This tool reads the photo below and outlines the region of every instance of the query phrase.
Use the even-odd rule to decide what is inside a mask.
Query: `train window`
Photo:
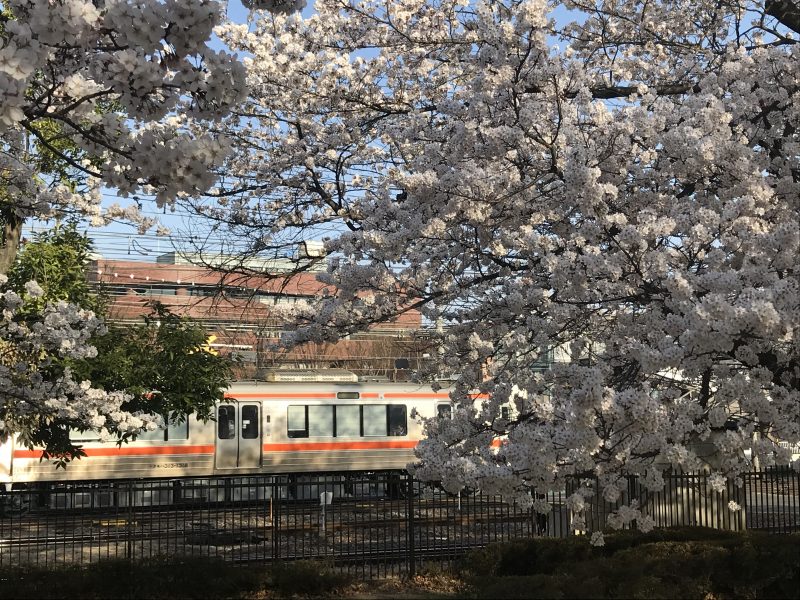
[[[290,438],[304,438],[309,437],[308,424],[308,407],[300,405],[288,406],[287,413],[287,436]]]
[[[245,405],[241,407],[242,430],[242,439],[257,439],[259,436],[259,407],[254,405]]]
[[[78,429],[70,429],[69,436],[70,442],[75,442],[100,441],[100,434],[98,431],[94,430],[79,431]]]
[[[309,437],[333,437],[334,433],[334,419],[333,406],[329,405],[310,405],[308,408],[308,419]]]
[[[352,405],[337,405],[335,408],[335,433],[336,437],[357,437],[361,436],[361,407]]]
[[[167,440],[189,440],[189,427],[188,418],[184,415],[181,422],[174,418],[170,421],[167,430]]]
[[[137,441],[165,441],[165,432],[164,428],[160,427],[150,431],[141,431],[136,437]]]
[[[447,419],[452,419],[452,407],[449,403],[447,404],[437,404],[437,417]]]
[[[407,435],[407,422],[406,405],[387,405],[388,435],[393,436],[403,436]]]
[[[236,437],[236,425],[235,406],[231,405],[221,405],[218,409],[218,435],[219,439],[232,439]]]
[[[386,405],[363,405],[363,436],[387,436],[387,409]]]

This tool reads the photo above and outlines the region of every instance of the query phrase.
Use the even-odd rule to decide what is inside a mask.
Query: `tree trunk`
[[[0,275],[5,275],[13,264],[17,254],[22,233],[23,219],[12,213],[2,216],[2,239],[0,242]]]

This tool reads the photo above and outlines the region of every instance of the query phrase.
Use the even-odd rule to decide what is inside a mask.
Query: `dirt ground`
[[[403,580],[396,578],[355,583],[330,595],[314,596],[291,596],[292,600],[310,600],[314,598],[335,598],[345,600],[429,600],[462,598],[466,589],[465,583],[447,575],[418,575],[410,580]],[[265,595],[263,592],[252,596],[247,596],[248,600],[283,600],[282,596],[276,596],[268,591]]]
[[[459,598],[465,589],[463,582],[445,575],[420,575],[409,581],[394,579],[364,583],[354,585],[348,594],[341,596],[354,600],[386,600],[395,598],[411,600],[422,599],[449,598]]]

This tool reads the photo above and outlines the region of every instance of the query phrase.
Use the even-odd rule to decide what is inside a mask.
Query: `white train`
[[[83,446],[86,456],[69,464],[66,469],[56,469],[51,461],[41,459],[41,451],[20,446],[11,440],[0,446],[0,483],[9,489],[40,482],[59,482],[122,479],[201,477],[224,475],[283,474],[289,473],[400,470],[414,459],[413,450],[422,436],[421,425],[411,416],[413,410],[423,417],[450,415],[451,406],[447,390],[435,391],[429,387],[416,384],[358,382],[354,375],[322,373],[314,381],[236,382],[227,390],[224,401],[215,406],[215,419],[203,422],[191,416],[182,423],[140,436],[134,441],[120,446],[114,441],[102,442],[90,433],[75,440]]]

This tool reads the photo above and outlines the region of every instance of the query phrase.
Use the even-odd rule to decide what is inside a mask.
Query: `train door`
[[[227,401],[217,407],[217,420],[215,465],[217,469],[232,468],[253,468],[261,466],[261,449],[262,445],[261,418],[261,404],[252,402]]]

